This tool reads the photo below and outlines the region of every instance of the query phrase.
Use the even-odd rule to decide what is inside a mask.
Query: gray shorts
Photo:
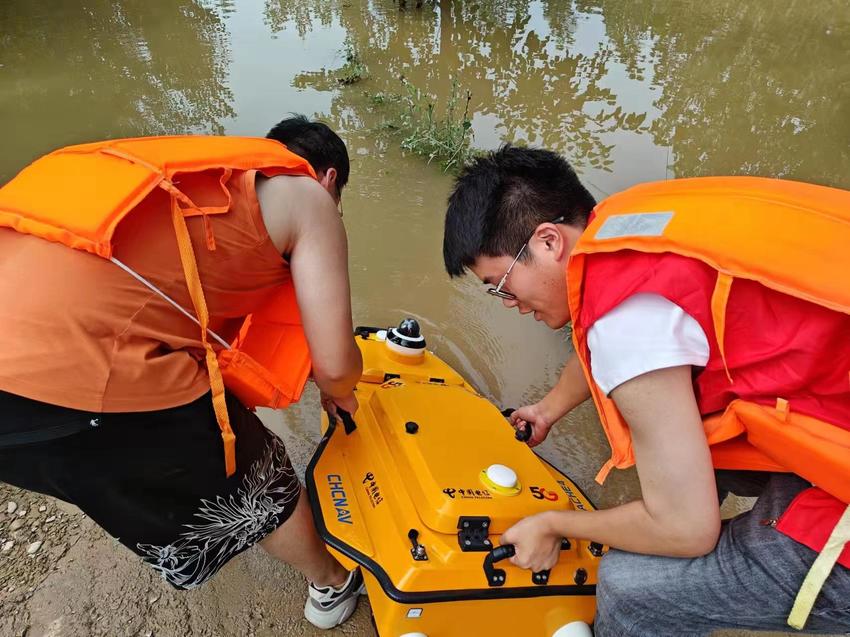
[[[706,556],[694,559],[657,557],[612,550],[600,561],[595,637],[671,637],[706,636],[721,628],[791,631],[786,622],[798,590],[816,556],[815,552],[762,522],[778,518],[796,495],[811,485],[792,474],[760,474],[753,472],[740,472],[747,483],[745,488],[735,488],[745,483],[723,483],[730,475],[718,476],[720,493],[728,491],[741,495],[757,495],[752,491],[763,475],[763,488],[754,508],[724,524],[716,549]],[[818,598],[805,628],[807,634],[841,634],[850,632],[850,569],[836,564]]]

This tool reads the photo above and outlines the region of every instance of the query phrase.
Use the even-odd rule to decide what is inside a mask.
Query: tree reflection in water
[[[698,4],[667,1],[575,0],[571,1],[491,0],[479,3],[445,0],[403,10],[388,0],[355,2],[266,0],[267,24],[275,31],[291,20],[306,38],[313,24],[341,23],[372,73],[370,91],[399,92],[398,77],[402,75],[433,96],[447,96],[453,76],[472,92],[477,143],[490,148],[502,141],[524,141],[561,150],[579,166],[610,170],[617,137],[625,132],[648,137],[656,146],[670,148],[670,167],[676,176],[719,174],[758,174],[850,186],[850,68],[845,63],[850,37],[850,14],[843,0],[830,0],[817,5],[799,0],[759,3],[719,0]],[[349,130],[374,119],[366,102],[357,103],[350,90],[337,94],[331,115]]]
[[[7,125],[4,155],[15,164],[0,163],[0,177],[10,177],[27,159],[62,145],[102,138],[188,132],[224,133],[221,120],[234,115],[227,80],[229,60],[228,37],[219,8],[202,1],[180,0],[153,3],[146,0],[80,0],[64,3],[38,3],[13,0],[0,3],[0,19],[4,32],[0,42],[0,57],[6,90],[0,97],[0,117]],[[65,117],[56,118],[56,99],[61,99]]]

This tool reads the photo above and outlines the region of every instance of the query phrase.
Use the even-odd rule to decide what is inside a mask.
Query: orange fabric
[[[63,148],[36,160],[0,190],[0,226],[7,226],[106,257],[112,254],[112,238],[118,223],[164,180],[174,180],[175,176],[225,168],[236,170],[258,169],[268,176],[292,173],[316,175],[309,164],[274,140],[255,138],[201,136],[177,136],[112,140]],[[226,211],[226,204],[199,209],[199,213],[215,214]],[[45,178],[50,178],[51,188],[44,188]]]
[[[847,508],[845,504],[816,488],[810,488],[798,494],[778,520],[776,529],[802,543],[818,553],[822,551]],[[850,569],[850,542],[847,542],[838,557],[836,562]]]
[[[814,185],[758,178],[735,177],[678,180],[641,185],[614,196],[598,204],[593,218],[573,252],[567,267],[568,297],[572,317],[581,315],[585,261],[588,254],[626,250],[655,253],[670,252],[702,261],[718,271],[718,281],[711,303],[719,351],[724,352],[725,307],[734,278],[751,279],[769,288],[844,313],[850,313],[850,287],[839,273],[850,270],[850,193]],[[704,420],[709,443],[716,446],[714,459],[726,468],[747,469],[783,467],[814,482],[850,503],[850,433],[826,423],[791,412],[784,413],[735,400],[723,415]],[[601,481],[612,467],[625,468],[635,463],[628,427],[614,404],[594,384],[590,372],[585,330],[579,326],[572,335],[612,450],[612,457],[598,477]],[[596,238],[601,227],[613,217],[655,212],[673,213],[661,231],[608,233]]]
[[[33,239],[31,235],[104,257],[115,255],[185,307],[195,307],[199,320],[227,338],[238,333],[238,323],[255,310],[266,318],[245,329],[244,340],[261,341],[260,331],[278,331],[264,336],[282,346],[255,352],[254,366],[228,369],[238,397],[249,386],[253,403],[283,405],[298,399],[309,372],[309,356],[286,267],[266,234],[251,183],[246,196],[234,197],[231,191],[258,169],[268,176],[287,174],[316,176],[309,164],[271,139],[194,136],[117,140],[63,148],[35,161],[0,190],[0,253],[16,256],[0,265],[4,306],[0,313],[0,329],[12,343],[6,351],[0,338],[0,388],[46,402],[95,411],[140,411],[168,407],[195,399],[212,385],[214,406],[225,444],[228,475],[234,470],[233,437],[224,407],[224,386],[215,353],[202,330],[112,264]],[[55,283],[21,294],[25,281],[20,272],[41,276]],[[268,303],[275,292],[286,300],[282,305]],[[266,385],[255,379],[265,363],[274,369],[262,371]],[[170,233],[163,232],[163,222],[174,221]],[[208,377],[197,363],[205,357]],[[291,315],[271,317],[271,313],[289,310]],[[207,248],[194,254],[192,242]],[[209,313],[205,296],[212,299]]]
[[[191,402],[211,389],[204,364],[205,352],[198,326],[114,264],[88,253],[0,227],[0,389],[45,402],[92,412],[136,412],[169,408]],[[218,247],[214,252],[206,250],[202,216],[186,218],[210,314],[210,328],[230,343],[236,339],[246,318],[270,302],[271,298],[292,286],[286,262],[276,250],[264,226],[254,190],[254,172],[236,171],[226,184],[232,201],[230,213],[209,216]],[[186,284],[172,222],[168,194],[158,187],[118,227],[114,236],[114,256],[135,270],[193,314],[193,305]],[[213,205],[226,200],[214,190],[204,197],[205,181],[199,178],[189,189],[193,197]]]
[[[252,409],[259,405],[276,409],[283,408],[300,398],[311,370],[311,360],[309,348],[301,324],[294,287],[290,283],[264,305],[247,318],[231,350],[222,350],[219,354],[219,361],[226,385],[244,405]]]
[[[171,212],[182,265],[187,285],[200,325],[201,341],[204,347],[207,370],[209,376],[214,410],[221,432],[224,448],[226,474],[231,477],[236,471],[235,451],[235,437],[230,424],[225,397],[225,389],[215,352],[207,339],[207,330],[209,326],[209,312],[204,295],[194,251],[185,218],[179,206],[177,197],[172,197],[171,202]],[[209,233],[205,227],[205,236],[210,237]]]
[[[725,353],[725,322],[727,306],[733,280],[731,276],[723,272],[719,272],[711,302],[712,316],[719,350],[729,382],[733,382],[731,375],[729,371]]]

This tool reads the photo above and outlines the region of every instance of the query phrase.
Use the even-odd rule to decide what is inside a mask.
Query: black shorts
[[[229,396],[227,402],[232,427],[236,435],[237,470],[234,476],[226,478],[222,442],[209,394],[183,406],[152,412],[93,414],[55,406],[0,392],[0,481],[65,500],[79,507],[106,531],[137,554],[177,588],[195,588],[211,577],[230,559],[263,538],[286,521],[296,506],[301,488],[281,440],[264,427],[256,415]]]

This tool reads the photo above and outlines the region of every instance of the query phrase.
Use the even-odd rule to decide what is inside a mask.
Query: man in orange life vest
[[[447,209],[443,250],[446,269],[452,277],[472,271],[503,304],[559,330],[572,321],[574,349],[553,389],[538,402],[516,410],[511,418],[517,429],[532,428],[531,446],[542,443],[554,423],[592,395],[613,452],[598,481],[613,467],[636,465],[642,493],[639,500],[606,510],[548,513],[524,519],[504,533],[500,542],[516,546],[515,564],[538,571],[556,564],[561,537],[595,540],[611,547],[599,566],[596,636],[707,635],[717,628],[782,629],[787,623],[819,632],[850,631],[850,477],[850,293],[844,277],[850,234],[850,193],[810,185],[755,178],[711,178],[647,184],[596,203],[564,159],[546,150],[506,147],[475,161],[459,176]],[[722,523],[719,503],[729,493],[758,497],[754,510]]]
[[[225,349],[237,337],[246,315],[256,315],[280,289],[294,289],[298,309],[280,318],[300,325],[303,375],[294,394],[300,394],[310,364],[325,407],[356,411],[355,388],[363,363],[353,338],[345,231],[338,206],[350,173],[345,143],[326,125],[295,116],[276,125],[266,139],[187,137],[124,140],[66,148],[34,163],[0,191],[0,257],[0,480],[74,503],[178,588],[195,588],[209,579],[231,558],[255,543],[304,574],[310,583],[304,614],[321,629],[337,626],[353,612],[363,584],[359,571],[348,572],[329,554],[314,528],[309,505],[282,443],[231,393],[216,404],[216,379],[222,380],[211,348],[193,321],[205,324]],[[125,179],[138,178],[150,190],[118,224],[108,242],[86,242],[82,232],[46,232],[40,210],[53,211],[63,223],[75,224],[87,211],[100,208]],[[295,349],[284,350],[284,375],[298,385],[298,372],[286,373],[288,363],[295,367]],[[175,238],[178,212],[189,246]],[[172,178],[167,171],[179,164],[181,172]],[[53,175],[54,184],[43,184],[42,175]],[[242,385],[264,387],[252,378]],[[62,196],[55,205],[49,188]],[[91,175],[93,162],[104,169]]]

